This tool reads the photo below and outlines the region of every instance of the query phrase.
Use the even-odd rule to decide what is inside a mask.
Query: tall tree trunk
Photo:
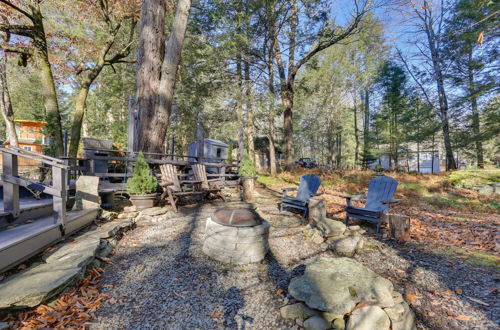
[[[369,126],[370,122],[369,101],[369,92],[368,88],[365,88],[364,93],[363,123],[363,158],[364,163],[363,165],[366,170],[368,164],[369,142]]]
[[[296,32],[298,24],[298,4],[297,0],[293,0],[291,17],[290,22],[289,44],[288,67],[288,78],[283,90],[282,91],[282,97],[284,108],[283,118],[284,122],[284,141],[285,163],[285,167],[288,171],[293,167],[294,161],[293,138],[293,115],[294,93],[293,86],[295,75],[291,73],[295,65]]]
[[[248,153],[251,160],[255,165],[255,148],[254,139],[255,135],[253,106],[251,96],[250,70],[248,49],[245,54],[244,72],[245,76],[245,96],[247,116],[247,135]]]
[[[34,32],[32,37],[34,46],[34,52],[35,62],[38,68],[41,83],[42,93],[44,101],[45,114],[47,123],[47,135],[54,139],[55,151],[56,156],[62,156],[64,152],[64,145],[62,131],[61,117],[57,97],[55,83],[50,62],[48,56],[48,50],[42,15],[40,8],[40,2],[31,0],[29,5],[31,12],[32,20],[34,27]]]
[[[138,31],[139,36],[136,69],[136,94],[133,106],[138,115],[139,120],[137,134],[134,143],[133,151],[145,150],[148,144],[147,140],[152,129],[151,125],[155,118],[156,104],[161,75],[161,69],[164,56],[165,38],[165,27],[166,5],[165,0],[146,0],[142,1],[141,14]]]
[[[166,45],[165,54],[161,68],[161,77],[157,94],[156,104],[153,117],[146,117],[149,120],[148,131],[144,132],[140,132],[141,138],[139,141],[139,150],[160,153],[162,152],[165,141],[167,129],[170,122],[176,80],[178,68],[181,58],[182,49],[191,5],[191,0],[178,0],[175,15],[172,25],[171,33]]]
[[[354,116],[354,126],[355,146],[355,162],[354,164],[355,168],[358,164],[359,156],[359,143],[358,124],[358,119],[357,112],[358,114],[357,107],[357,94],[355,89],[354,94],[354,106],[353,110]]]
[[[239,157],[240,161],[243,157],[244,153],[244,138],[245,140],[244,127],[245,127],[243,115],[243,86],[242,55],[243,50],[241,44],[238,45],[239,48],[237,52],[236,59],[236,71],[238,83],[237,102],[237,112],[239,127],[238,135]],[[237,33],[239,36],[242,32],[241,26],[242,22],[243,0],[238,0],[237,23]]]
[[[474,136],[476,155],[477,166],[484,169],[484,161],[482,141],[481,135],[479,114],[477,101],[475,81],[474,80],[474,74],[472,64],[472,51],[469,55],[468,71],[469,95],[472,111],[472,128]]]
[[[438,41],[434,31],[434,27],[432,21],[432,5],[429,4],[427,0],[424,0],[424,7],[429,8],[425,10],[424,23],[425,31],[427,36],[429,48],[431,55],[435,80],[437,87],[439,102],[439,106],[443,136],[445,148],[446,160],[446,170],[451,170],[457,168],[453,153],[450,137],[449,127],[448,104],[447,97],[444,85],[444,79],[441,67],[441,59],[438,47],[435,45]]]
[[[4,120],[6,125],[6,129],[7,137],[9,141],[11,146],[18,147],[18,140],[15,128],[14,117],[10,96],[7,83],[6,70],[7,63],[5,51],[0,51],[0,108],[1,114]]]
[[[269,147],[269,151],[270,173],[273,177],[277,175],[276,160],[275,137],[275,103],[276,97],[274,83],[274,72],[273,68],[274,52],[274,44],[276,41],[275,22],[274,11],[274,2],[267,2],[266,13],[269,20],[268,30],[269,34],[269,41],[267,65],[268,73],[268,86],[270,98],[270,102],[268,116],[268,124],[269,128],[268,133]],[[264,48],[267,47],[265,43]]]

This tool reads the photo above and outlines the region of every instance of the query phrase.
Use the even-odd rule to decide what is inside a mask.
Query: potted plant
[[[240,167],[240,173],[242,185],[242,197],[243,201],[248,202],[253,201],[253,193],[257,176],[256,166],[255,165],[247,154],[245,154],[241,162]]]
[[[153,207],[156,197],[157,181],[151,172],[149,166],[146,162],[142,153],[139,153],[133,172],[133,177],[129,179],[126,185],[127,191],[129,194],[131,202],[135,206],[137,210],[142,210],[148,208]]]

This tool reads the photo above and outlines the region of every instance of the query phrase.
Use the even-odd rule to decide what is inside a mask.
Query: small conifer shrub
[[[241,160],[240,175],[243,177],[256,177],[257,175],[256,167],[254,163],[253,163],[247,153],[243,157],[242,162]]]
[[[152,193],[156,191],[157,185],[157,181],[155,177],[150,170],[149,166],[146,162],[142,153],[139,153],[134,169],[133,177],[129,179],[126,185],[127,192],[132,195],[144,195]]]

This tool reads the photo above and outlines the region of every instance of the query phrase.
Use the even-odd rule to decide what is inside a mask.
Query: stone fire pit
[[[263,260],[268,250],[268,245],[269,223],[261,218],[255,211],[243,208],[221,208],[214,212],[212,216],[206,220],[205,237],[203,247],[203,252],[207,255],[217,260],[225,263],[242,264],[257,262]]]

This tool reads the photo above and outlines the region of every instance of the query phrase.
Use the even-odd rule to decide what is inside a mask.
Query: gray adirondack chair
[[[390,204],[401,201],[399,200],[392,199],[397,187],[398,183],[394,178],[386,176],[379,176],[372,179],[369,184],[368,191],[364,208],[352,206],[351,204],[351,200],[356,200],[365,197],[361,195],[345,197],[347,202],[346,213],[346,225],[348,225],[349,218],[355,218],[372,222],[377,223],[377,232],[380,232],[381,220],[382,216],[389,211]]]
[[[303,210],[304,212],[304,219],[307,215],[308,211],[308,203],[310,198],[316,196],[321,195],[317,193],[317,192],[321,184],[321,179],[316,175],[308,174],[301,177],[298,189],[296,188],[287,188],[283,189],[283,200],[280,204],[280,213],[284,207],[288,207]],[[289,191],[297,191],[296,197],[288,196]]]

